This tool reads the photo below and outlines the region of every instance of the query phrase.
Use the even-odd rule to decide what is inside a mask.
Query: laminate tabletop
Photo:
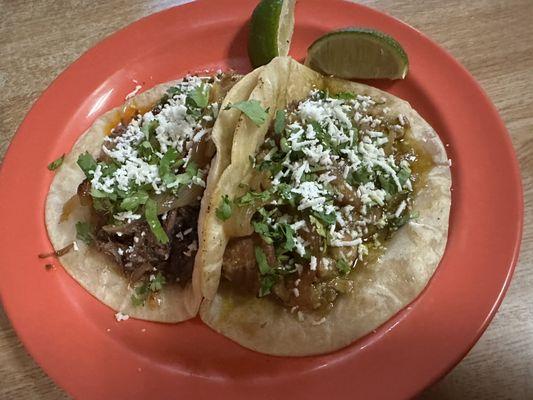
[[[439,382],[421,394],[421,399],[533,399],[533,216],[531,208],[533,204],[533,0],[527,0],[429,0],[425,1],[393,0],[368,0],[363,3],[400,19],[421,31],[445,48],[471,72],[495,104],[511,136],[521,168],[525,199],[525,226],[520,259],[507,295],[494,319],[482,337],[460,364]],[[4,155],[17,128],[33,103],[58,74],[89,48],[110,34],[142,17],[184,2],[179,0],[100,0],[94,1],[0,0],[0,160]],[[69,397],[36,364],[23,347],[4,312],[0,306],[0,399],[61,399]]]

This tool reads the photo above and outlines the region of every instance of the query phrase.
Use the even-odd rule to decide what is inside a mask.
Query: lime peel
[[[317,39],[309,48],[305,64],[318,72],[347,79],[373,79],[377,78],[400,79],[405,78],[409,68],[408,56],[400,44],[392,37],[382,32],[367,28],[344,28],[326,34]]]
[[[251,63],[254,68],[268,63],[274,58],[278,56],[285,56],[288,54],[294,27],[294,14],[295,0],[262,0],[255,8],[251,18],[249,39],[248,46],[248,52]]]

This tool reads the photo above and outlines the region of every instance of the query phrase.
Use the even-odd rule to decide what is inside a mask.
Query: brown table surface
[[[533,196],[533,0],[414,1],[402,0],[376,0],[362,2],[400,19],[420,30],[451,52],[476,78],[498,108],[512,138],[522,170],[526,205],[525,228],[520,260],[508,293],[498,313],[484,335],[467,356],[451,373],[423,394],[422,399],[533,399],[533,222],[530,208]],[[88,1],[0,0],[0,154],[2,158],[17,128],[32,104],[56,76],[85,51],[113,32],[144,16],[183,2],[178,0],[108,0]],[[67,398],[66,394],[48,378],[27,353],[14,332],[4,312],[0,307],[0,399],[26,398],[55,399]]]

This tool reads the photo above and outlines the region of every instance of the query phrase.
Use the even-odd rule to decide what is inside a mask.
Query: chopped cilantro
[[[292,206],[295,206],[295,199],[293,191],[292,193],[292,188],[289,184],[285,183],[281,183],[277,185],[276,189],[282,199]]]
[[[139,155],[144,159],[151,163],[154,159],[154,156],[155,150],[150,142],[151,141],[146,140],[142,142],[141,142],[138,148]]]
[[[156,129],[159,125],[159,122],[156,120],[152,120],[152,121],[143,123],[140,129],[144,134],[147,141],[151,139],[149,138],[155,133]]]
[[[372,179],[372,174],[368,169],[364,167],[360,167],[348,177],[348,182],[352,185],[365,184],[371,181]]]
[[[114,207],[112,202],[111,202],[109,198],[94,198],[93,196],[93,206],[96,211],[98,211],[106,213],[113,214]]]
[[[266,256],[264,252],[259,246],[255,246],[255,258],[261,275],[264,275],[269,274],[273,272],[271,267],[269,265]]]
[[[181,186],[189,184],[192,180],[193,176],[195,176],[195,174],[191,174],[191,172],[186,172],[181,174],[175,175],[174,185]]]
[[[313,215],[320,220],[327,226],[333,225],[336,221],[336,217],[334,213],[327,214],[323,212],[322,213],[314,211]]]
[[[163,244],[166,244],[170,241],[158,218],[157,213],[157,205],[155,201],[151,199],[147,199],[145,205],[145,217],[148,224],[151,230],[154,234],[158,241]]]
[[[172,97],[173,97],[176,95],[182,94],[182,89],[178,86],[174,86],[167,89],[167,94]]]
[[[399,182],[403,186],[411,176],[411,171],[409,167],[402,167],[397,174]]]
[[[155,292],[160,291],[166,282],[166,280],[164,276],[161,272],[159,272],[155,275],[154,279],[150,280],[149,285],[150,291]]]
[[[232,209],[231,202],[226,194],[225,196],[224,194],[218,208],[216,210],[216,215],[221,221],[225,221],[229,219],[231,217],[232,213]]]
[[[140,205],[145,204],[149,197],[147,192],[143,190],[139,190],[139,191],[135,193],[130,196],[123,199],[120,205],[121,209],[129,211],[135,211]]]
[[[209,94],[210,90],[209,86],[205,85],[206,84],[202,84],[195,88],[188,93],[186,102],[190,105],[195,106],[199,108],[204,108],[208,106],[209,100]]]
[[[276,112],[274,125],[274,129],[275,133],[279,135],[284,131],[286,123],[286,115],[284,110],[278,110]]]
[[[278,276],[273,274],[269,274],[267,275],[261,276],[260,280],[260,284],[259,297],[263,297],[271,293],[271,289],[276,283],[278,279]]]
[[[273,240],[270,236],[269,228],[267,224],[265,222],[259,221],[252,221],[252,224],[255,232],[259,234],[264,241],[269,244],[273,244]]]
[[[410,214],[406,212],[402,213],[399,217],[394,217],[392,220],[392,226],[395,228],[399,228],[401,227],[411,220],[416,220],[419,216],[419,212],[417,211],[415,212]]]
[[[280,230],[281,230],[283,234],[285,239],[285,243],[283,244],[283,248],[288,251],[289,251],[293,250],[295,246],[295,242],[294,238],[295,232],[293,228],[288,224],[280,224]]]
[[[338,99],[345,100],[352,100],[356,98],[356,95],[352,93],[346,92],[341,92],[331,97]]]
[[[194,161],[190,161],[187,166],[186,168],[186,172],[190,175],[193,176],[197,175],[199,169],[197,165]]]
[[[64,153],[61,157],[52,162],[47,166],[48,170],[53,171],[60,167],[62,164],[64,160],[65,155]]]
[[[165,154],[163,156],[159,162],[159,175],[162,177],[170,172],[172,167],[176,163],[178,158],[178,154],[176,150],[173,148],[169,148]]]
[[[282,151],[282,152],[287,153],[291,150],[291,146],[288,143],[287,139],[284,136],[280,141],[280,147]]]
[[[94,198],[106,198],[117,197],[112,194],[113,193],[108,193],[98,189],[95,189],[93,186],[91,189],[91,196]]]
[[[135,289],[135,294],[131,294],[131,301],[133,306],[136,307],[142,306],[144,305],[146,300],[145,295],[147,298],[147,290],[146,290],[144,285]]]
[[[161,272],[158,272],[153,278],[145,281],[142,285],[135,288],[135,293],[131,297],[132,304],[137,307],[144,305],[146,301],[151,295],[160,291],[166,283],[166,280],[164,276]]]
[[[87,178],[92,178],[95,170],[97,166],[97,164],[95,160],[92,155],[88,152],[85,152],[78,157],[77,163],[78,165],[82,170]]]
[[[341,274],[345,275],[349,273],[351,269],[350,265],[343,259],[340,259],[336,261],[336,265],[337,269],[341,272]]]
[[[327,237],[327,233],[324,227],[320,221],[319,219],[312,215],[309,216],[311,222],[315,227],[316,232],[321,236],[325,238]]]
[[[237,199],[236,203],[239,205],[246,205],[254,203],[260,203],[265,202],[269,200],[271,196],[271,192],[267,190],[265,191],[259,192],[249,191],[244,195]]]
[[[382,174],[378,176],[378,179],[382,189],[384,190],[390,195],[397,193],[397,187],[395,183],[390,175],[386,175]]]
[[[263,108],[258,100],[247,100],[228,105],[225,109],[235,108],[241,111],[257,126],[259,126],[266,122],[268,115],[267,111]]]
[[[77,239],[81,240],[87,244],[89,245],[94,241],[93,228],[89,223],[80,221],[75,224],[76,231],[77,233],[76,235]]]

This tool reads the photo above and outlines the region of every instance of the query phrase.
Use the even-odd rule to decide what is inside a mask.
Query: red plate
[[[416,30],[388,16],[359,5],[333,1],[306,0],[298,3],[292,56],[303,59],[308,45],[318,36],[331,29],[353,25],[373,27],[389,33],[402,43],[410,57],[411,69],[407,79],[379,86],[409,101],[439,133],[453,162],[453,196],[449,240],[444,258],[426,290],[416,301],[373,333],[338,352],[319,357],[285,358],[265,356],[245,349],[208,329],[198,319],[174,326],[133,320],[117,323],[112,311],[85,291],[60,268],[47,272],[37,254],[50,249],[44,225],[44,201],[53,174],[46,169],[47,164],[69,149],[80,134],[103,112],[120,104],[139,80],[145,89],[196,70],[231,67],[245,72],[250,68],[246,57],[247,21],[256,2],[220,0],[183,5],[145,18],[109,37],[81,57],[46,90],[23,122],[6,156],[0,178],[0,241],[3,255],[0,284],[3,304],[18,334],[35,359],[55,381],[75,397],[125,399],[155,397],[277,398],[281,396],[294,399],[313,396],[374,398],[404,398],[412,396],[451,369],[475,343],[495,313],[509,283],[518,254],[522,228],[523,208],[519,171],[508,134],[493,105],[467,71],[446,52]]]

